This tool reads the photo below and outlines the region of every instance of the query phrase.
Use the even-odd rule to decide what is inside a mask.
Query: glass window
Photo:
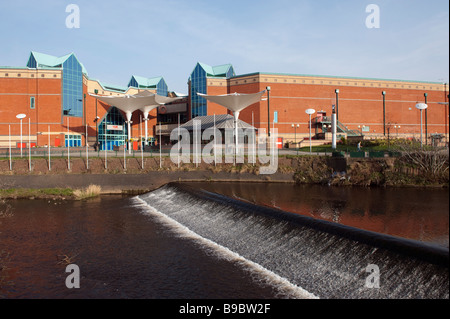
[[[100,124],[99,122],[99,142],[101,150],[113,150],[113,146],[120,146],[125,144],[127,140],[128,136],[128,127],[122,114],[116,107],[112,107],[106,116]],[[108,125],[117,125],[122,126],[122,130],[108,130]]]
[[[83,93],[82,72],[82,68],[80,64],[77,60],[73,54],[63,63],[63,80],[62,78],[63,86],[63,93],[62,106],[64,115],[70,116],[81,117],[83,116]]]
[[[30,109],[35,109],[35,97],[33,96],[34,97],[30,97]]]

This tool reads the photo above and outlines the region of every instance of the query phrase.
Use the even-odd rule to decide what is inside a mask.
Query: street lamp
[[[385,109],[386,105],[386,92],[384,91],[382,91],[383,99],[383,134],[385,137],[386,133],[386,107]]]
[[[97,150],[99,146],[98,145],[99,141],[98,136],[99,138],[98,133],[98,121],[99,119],[97,111],[97,101],[98,99],[95,100],[96,106],[96,120],[95,118],[96,126],[96,148]],[[94,91],[95,95],[98,95],[98,91],[96,88]]]
[[[427,146],[428,144],[428,117],[427,115],[428,111],[429,110],[425,109],[425,141]],[[428,93],[424,93],[425,102],[423,103],[428,104]]]
[[[398,139],[398,130],[402,127],[399,125],[395,125],[394,127],[396,130],[396,134]]]
[[[268,137],[270,137],[270,93],[271,87],[269,86],[266,87],[267,93],[267,98],[268,114]]]
[[[21,141],[20,143],[21,157],[23,157],[23,150],[22,152],[23,146],[22,129],[22,120],[27,116],[24,114],[20,114],[16,115],[16,118],[20,120],[20,141]]]
[[[315,111],[314,109],[308,109],[304,112],[309,115],[309,133],[310,149],[310,153],[312,153],[312,149],[311,132],[311,117],[313,113],[314,115]]]
[[[338,100],[339,93],[339,89],[337,89],[335,90],[336,98],[336,119],[338,122],[338,104],[339,98]]]
[[[424,103],[419,103],[415,106],[419,111],[420,109],[420,135],[421,147],[423,147],[422,134],[423,127],[422,126],[422,112],[428,108],[428,105]]]

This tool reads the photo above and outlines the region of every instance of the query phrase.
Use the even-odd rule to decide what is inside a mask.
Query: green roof
[[[76,57],[73,53],[71,53],[61,57],[57,57],[50,55],[42,53],[32,51],[31,54],[34,57],[39,68],[44,67],[53,67],[51,68],[57,67],[61,68],[63,63],[70,57],[73,55],[77,60],[80,64],[82,68],[82,72],[87,75],[87,71],[84,66]]]
[[[227,64],[215,66],[211,66],[203,63],[197,63],[204,69],[207,74],[207,76],[218,77],[226,77],[227,74],[230,69],[231,67],[232,69],[232,64]]]
[[[138,87],[149,88],[156,88],[159,83],[163,80],[163,77],[146,78],[146,77],[139,76],[133,75],[128,85],[128,86],[132,86],[131,84],[134,78],[138,85]]]

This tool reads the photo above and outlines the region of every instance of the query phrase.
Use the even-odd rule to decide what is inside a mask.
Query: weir
[[[253,264],[261,266],[285,280],[284,284],[293,285],[319,298],[347,298],[356,299],[363,298],[420,299],[449,298],[448,249],[416,241],[375,233],[291,213],[271,208],[259,206],[177,183],[172,183],[149,193],[136,197],[146,205],[141,205],[143,212],[150,215],[161,214],[182,225],[202,238],[241,256]],[[369,265],[376,265],[379,269],[379,289],[366,284],[373,274],[365,271]]]

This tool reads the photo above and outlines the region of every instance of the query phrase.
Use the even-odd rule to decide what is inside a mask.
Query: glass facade
[[[63,92],[62,102],[63,114],[67,116],[82,117],[83,115],[83,91],[82,68],[80,64],[73,54],[63,63],[63,76],[62,80]]]
[[[167,96],[168,94],[168,87],[165,81],[162,79],[157,85],[157,94],[163,96]]]
[[[30,55],[30,57],[27,63],[27,67],[32,68],[37,68],[37,62],[33,55]]]
[[[190,80],[191,113],[191,119],[200,116],[207,116],[207,100],[201,97],[196,94],[197,93],[207,94],[207,77],[228,78],[235,76],[234,68],[230,65],[226,65],[215,67],[204,66],[209,69],[209,73],[204,69],[200,63],[198,63],[195,68],[191,75]]]
[[[99,124],[99,142],[101,150],[113,150],[113,146],[120,146],[126,144],[128,133],[127,123],[125,123],[125,119],[119,109],[112,107],[104,118]],[[122,130],[109,130],[107,126],[114,125],[122,126]]]
[[[128,85],[128,87],[133,87],[143,89],[156,89],[156,93],[159,95],[163,96],[167,96],[168,94],[168,87],[164,79],[162,77],[161,80],[155,85],[145,85],[139,84],[136,80],[134,76],[133,76]]]
[[[207,94],[207,75],[205,71],[198,63],[191,75],[190,87],[191,105],[191,119],[200,116],[207,116],[207,101],[203,98],[197,95],[197,93]]]
[[[69,135],[65,134],[65,147],[81,147],[81,136],[79,135]]]

